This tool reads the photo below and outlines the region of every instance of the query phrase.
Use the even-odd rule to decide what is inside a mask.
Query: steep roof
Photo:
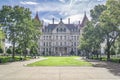
[[[81,25],[81,27],[84,27],[87,21],[89,21],[88,16],[87,18],[86,12],[85,12]]]
[[[36,15],[34,19],[38,20],[39,22],[40,20],[38,14],[38,12],[36,12]]]
[[[59,25],[61,24],[49,24],[49,25],[45,27],[43,31],[48,30],[48,31],[52,31],[54,29]],[[64,27],[66,27],[71,31],[74,29],[78,30],[77,29],[79,28],[77,27],[73,24],[62,24],[66,26]]]

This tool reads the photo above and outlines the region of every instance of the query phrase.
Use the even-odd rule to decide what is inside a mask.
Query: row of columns
[[[43,48],[40,49],[40,53],[43,53],[44,52],[44,55],[58,55],[58,56],[61,56],[61,55],[69,55],[72,49],[72,48],[69,47],[53,47],[53,48],[47,48],[47,49],[46,48],[44,48],[45,50],[43,50]],[[76,47],[74,51],[76,55],[79,54],[77,53],[78,51]],[[49,49],[47,50],[47,49]],[[50,53],[51,52],[51,53]]]

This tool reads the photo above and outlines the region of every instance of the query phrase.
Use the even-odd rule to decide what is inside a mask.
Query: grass
[[[79,57],[74,56],[70,57],[46,57],[44,58],[49,58],[41,61],[33,62],[35,63],[28,64],[28,66],[92,66],[92,64],[83,60],[79,60],[76,58],[81,58]]]

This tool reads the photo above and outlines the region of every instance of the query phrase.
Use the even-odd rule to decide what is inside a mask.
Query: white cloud
[[[63,19],[64,23],[68,23],[68,18],[70,18],[70,23],[79,23],[77,22],[82,21],[84,15],[82,14],[75,14],[77,15],[72,15],[67,17]]]
[[[65,3],[65,0],[59,0],[60,2]]]
[[[93,0],[95,1],[91,0],[66,0],[68,1],[64,0],[58,0],[63,3],[53,2],[48,2],[44,3],[44,2],[39,3],[40,5],[35,6],[34,11],[37,12],[35,11],[44,12],[48,12],[46,13],[42,16],[39,17],[44,18],[44,20],[48,22],[49,23],[53,21],[51,21],[53,17],[55,18],[58,17],[58,18],[62,17],[65,22],[68,22],[67,20],[69,19],[67,18],[71,18],[71,22],[73,23],[74,22],[78,22],[79,20],[82,21],[84,15],[84,11],[88,12],[87,13],[88,18],[91,19],[90,17],[90,13],[89,10],[92,9],[95,5],[100,4],[102,4],[106,1],[102,2],[102,0]],[[56,12],[58,13],[58,15],[54,14],[56,15],[52,14],[53,13]],[[49,15],[53,15],[52,17]],[[55,20],[58,21],[60,20]],[[59,15],[61,16],[58,16]],[[50,19],[51,17],[51,20]]]
[[[25,1],[21,1],[20,4],[27,5],[37,5],[38,3],[37,2]]]

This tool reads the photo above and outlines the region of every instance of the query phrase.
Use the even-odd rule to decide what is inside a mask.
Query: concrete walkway
[[[107,62],[102,62],[91,60],[87,60],[94,64],[94,67],[26,67],[25,64],[26,64],[37,61],[41,60],[42,58],[40,59],[34,59],[29,61],[17,62],[9,63],[5,64],[1,64],[0,67],[0,80],[120,80],[120,64],[118,64]]]

